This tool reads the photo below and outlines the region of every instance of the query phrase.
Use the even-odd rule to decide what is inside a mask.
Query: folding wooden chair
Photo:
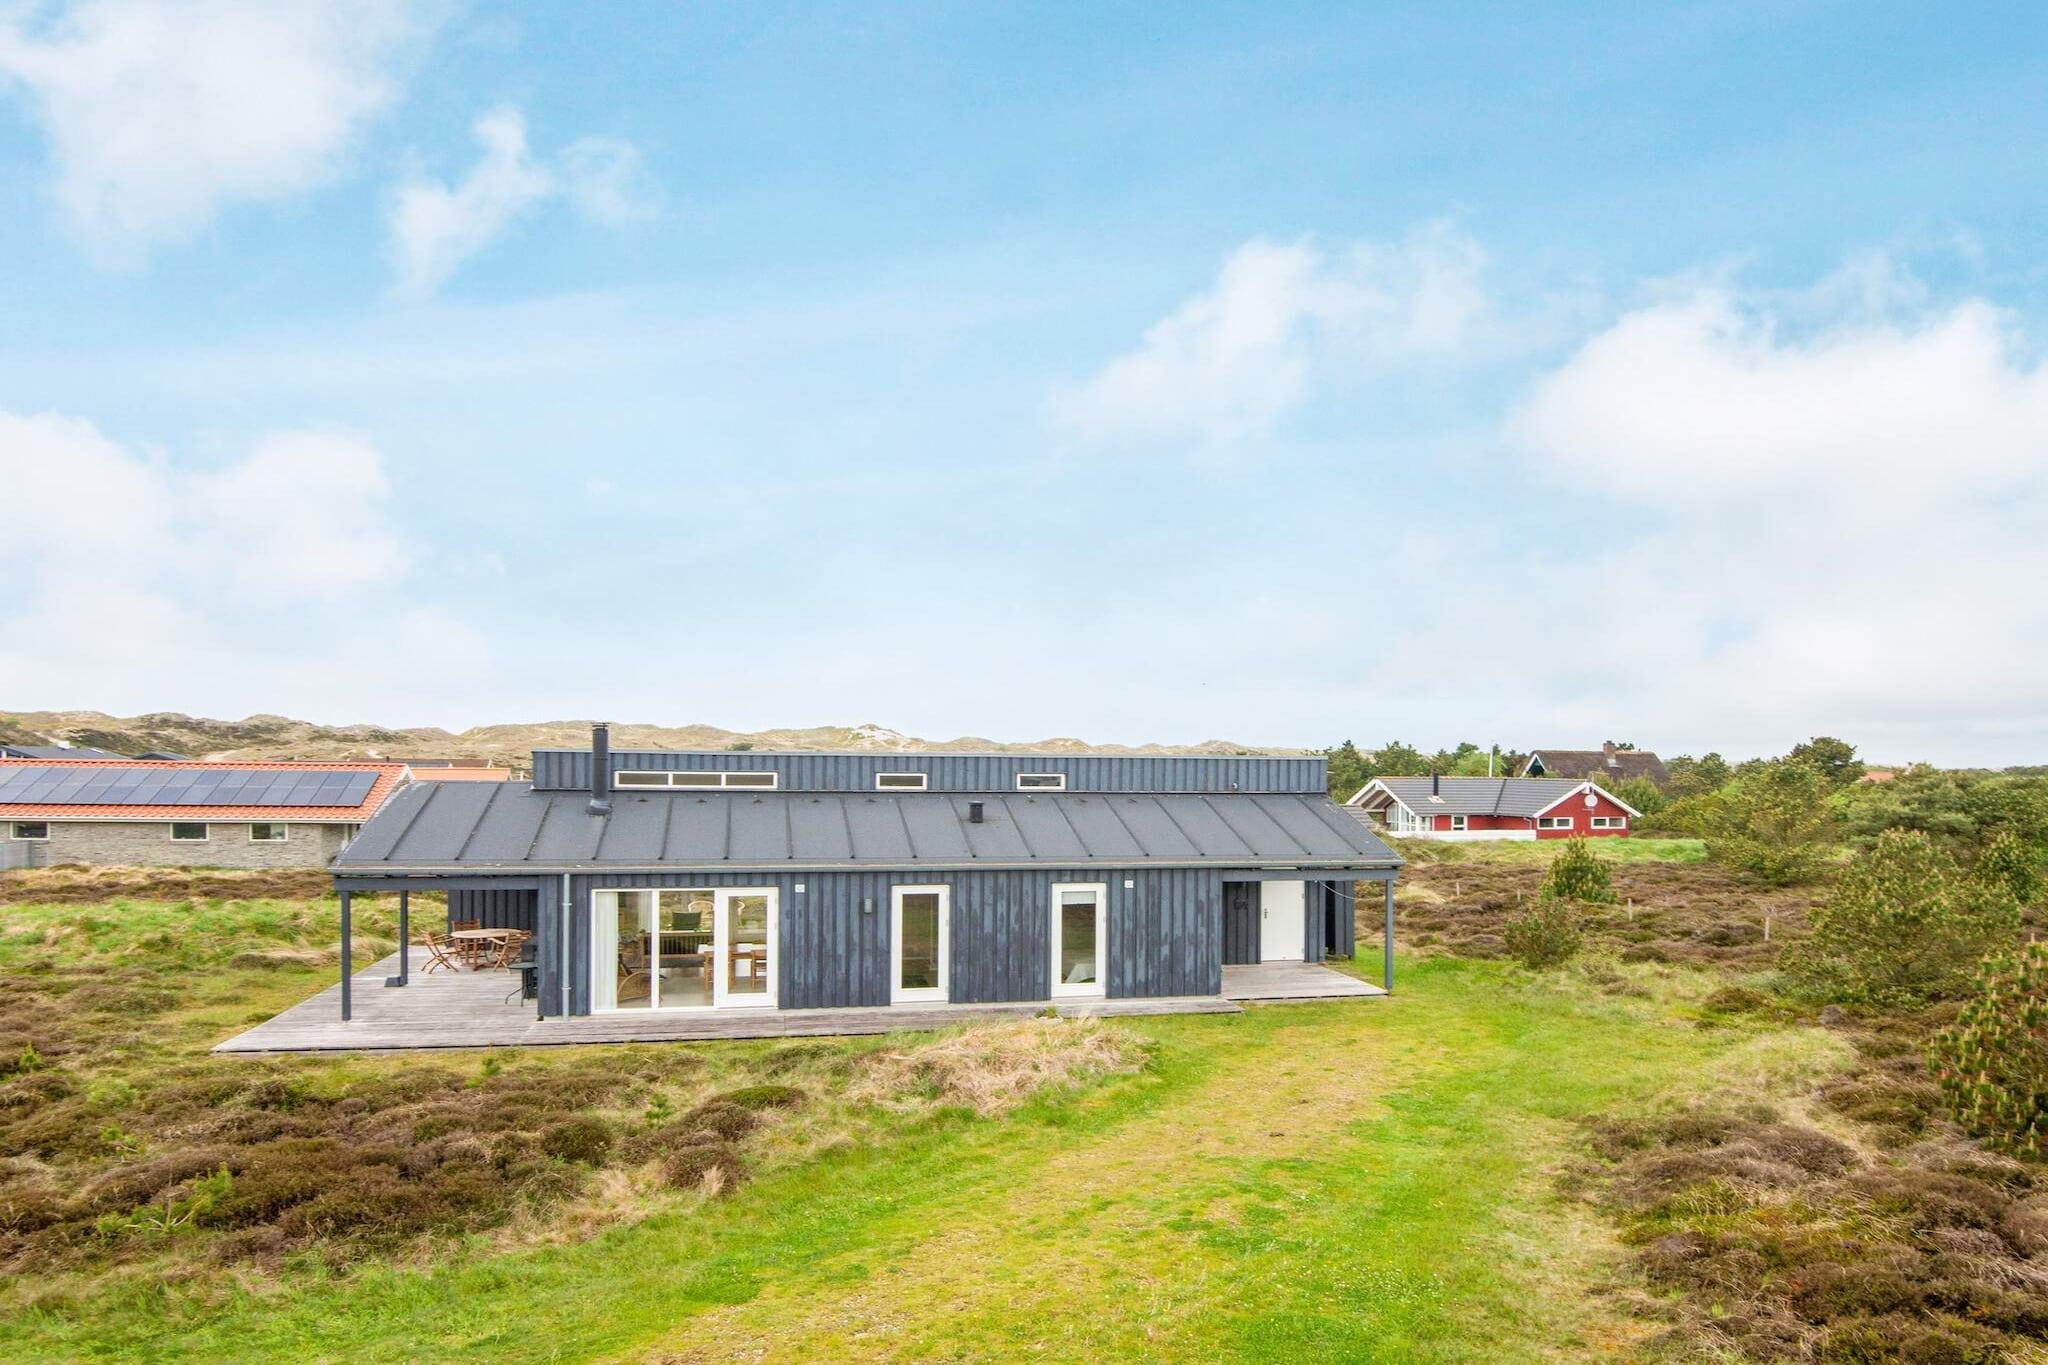
[[[498,944],[491,965],[500,968],[511,968],[519,957],[521,948],[533,935],[526,931],[513,930],[508,932]]]
[[[422,938],[430,956],[430,960],[424,969],[424,973],[429,973],[438,968],[445,968],[452,971],[461,970],[461,965],[451,954],[449,941],[445,935],[438,935],[430,930],[422,931]]]

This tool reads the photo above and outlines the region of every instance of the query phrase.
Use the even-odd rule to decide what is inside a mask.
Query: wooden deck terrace
[[[1051,1008],[1066,1017],[1241,1013],[1242,1003],[1300,1001],[1385,995],[1384,989],[1320,965],[1296,962],[1224,967],[1224,993],[1215,996],[1073,1000],[986,1004],[926,1004],[802,1010],[630,1011],[538,1020],[533,1002],[520,999],[516,974],[499,970],[426,972],[427,952],[412,949],[409,985],[389,988],[384,983],[399,967],[395,953],[354,976],[352,1021],[340,1019],[340,983],[215,1046],[216,1053],[412,1050],[870,1034],[937,1029],[974,1021],[1029,1017]]]

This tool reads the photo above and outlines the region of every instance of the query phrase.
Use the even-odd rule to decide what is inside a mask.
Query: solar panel
[[[97,763],[88,768],[69,766],[29,766],[0,769],[0,804],[180,806],[228,805],[290,807],[359,805],[373,788],[378,774],[358,771],[217,768],[155,769]]]

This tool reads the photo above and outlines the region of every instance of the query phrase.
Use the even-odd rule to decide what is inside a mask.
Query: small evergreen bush
[[[1595,903],[1610,903],[1616,900],[1608,865],[1593,854],[1590,840],[1584,837],[1575,837],[1567,840],[1552,862],[1540,888],[1543,899],[1561,899]]]
[[[1988,951],[2007,946],[2019,926],[2019,907],[2004,884],[1963,874],[1951,855],[1924,832],[1889,830],[1847,868],[1829,902],[1813,914],[1809,938],[1786,956],[1790,977],[1808,994],[1840,1002],[1911,1008],[1966,994],[1973,969]]]
[[[1582,941],[1572,900],[1547,895],[1539,898],[1524,913],[1507,922],[1502,931],[1503,942],[1509,954],[1524,966],[1535,970],[1559,965],[1576,955]]]
[[[1963,1127],[1997,1149],[2030,1159],[2041,1159],[2048,1134],[2048,945],[2030,944],[2020,950],[1992,955],[1979,971],[1972,998],[1952,1025],[1938,1033],[1930,1046],[1929,1059],[1951,1116]]]
[[[1990,885],[2002,887],[2019,906],[2033,906],[2040,902],[2043,890],[2040,863],[2034,851],[2008,829],[1994,835],[1978,858],[1974,871],[1977,879]]]

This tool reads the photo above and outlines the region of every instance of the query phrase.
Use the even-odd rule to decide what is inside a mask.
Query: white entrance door
[[[777,983],[777,892],[771,888],[722,888],[715,891],[714,1004],[721,1007],[734,1006],[775,1007]]]
[[[1259,884],[1261,912],[1260,952],[1262,961],[1304,960],[1306,899],[1304,882],[1295,881],[1267,881]]]

